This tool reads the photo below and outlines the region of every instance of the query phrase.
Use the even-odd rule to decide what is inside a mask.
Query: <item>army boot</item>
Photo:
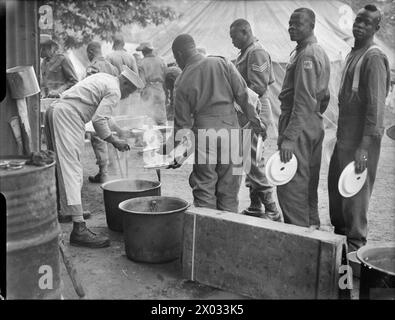
[[[107,166],[100,166],[99,168],[99,172],[94,176],[89,176],[88,178],[89,182],[94,183],[103,183],[107,181],[108,180],[108,176],[107,171],[108,173]]]
[[[85,222],[73,222],[73,229],[70,235],[70,244],[74,246],[78,246],[92,248],[101,248],[110,246],[110,242],[108,238],[104,236],[97,235],[87,228]]]
[[[281,221],[281,215],[278,209],[272,193],[272,189],[261,191],[259,193],[259,197],[263,204],[265,208],[265,214],[267,218],[273,221]]]
[[[262,217],[264,215],[264,211],[262,209],[262,205],[261,200],[259,196],[257,191],[251,188],[250,189],[250,206],[246,209],[242,211],[242,214],[252,216],[258,217]]]

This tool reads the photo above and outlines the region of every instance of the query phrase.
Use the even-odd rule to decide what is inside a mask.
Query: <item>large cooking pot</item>
[[[115,180],[109,181],[101,185],[103,192],[104,201],[107,224],[109,228],[114,231],[122,232],[123,228],[122,223],[123,217],[123,213],[118,206],[122,201],[138,197],[153,196],[157,196],[161,195],[161,183],[157,181],[124,179]]]
[[[152,197],[144,197],[127,200],[119,204],[119,208],[124,212],[123,221],[124,238],[126,255],[130,259],[134,261],[156,263],[166,262],[174,260],[181,256],[183,223],[185,210],[189,207],[189,203],[182,199],[173,197],[154,196]]]
[[[388,244],[390,245],[374,246],[365,246],[357,250],[357,258],[361,261],[360,282],[360,299],[395,299],[395,244]]]

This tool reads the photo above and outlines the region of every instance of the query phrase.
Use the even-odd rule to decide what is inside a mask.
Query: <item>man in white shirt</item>
[[[86,226],[83,216],[81,197],[81,191],[83,180],[83,169],[81,161],[84,144],[85,124],[90,121],[99,137],[109,143],[113,144],[115,148],[122,152],[130,149],[129,145],[124,141],[112,135],[108,121],[111,117],[114,109],[118,104],[120,100],[126,98],[138,88],[142,88],[143,84],[138,75],[127,67],[118,77],[103,73],[97,73],[89,76],[61,94],[61,98],[53,103],[46,112],[46,133],[49,149],[55,151],[57,163],[57,180],[59,208],[62,214],[72,216],[73,228],[70,237],[70,245],[83,246],[93,248],[105,247],[109,246],[109,238],[92,233]]]

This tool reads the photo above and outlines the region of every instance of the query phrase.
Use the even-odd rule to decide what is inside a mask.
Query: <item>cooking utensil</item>
[[[30,123],[29,123],[27,106],[25,98],[40,93],[40,88],[37,81],[33,66],[18,66],[13,68],[7,69],[6,74],[9,86],[11,97],[16,100],[16,104],[18,109],[18,113],[21,120],[21,128],[22,138],[24,149],[25,154],[30,154],[32,150],[31,136],[31,132]]]
[[[120,169],[121,177],[124,178],[122,167],[121,165],[119,153],[117,149],[115,148],[116,157],[119,168]]]
[[[157,196],[161,195],[161,183],[157,181],[124,179],[108,181],[100,186],[103,190],[103,195],[105,210],[107,224],[110,230],[121,232],[123,229],[122,223],[123,217],[123,213],[118,206],[120,202],[129,199],[146,196]]]

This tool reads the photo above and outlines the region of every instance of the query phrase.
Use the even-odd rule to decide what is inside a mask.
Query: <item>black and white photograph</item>
[[[2,86],[0,100],[0,167],[1,231],[0,300],[97,300],[148,301],[144,308],[144,318],[231,316],[252,319],[249,303],[259,300],[395,300],[395,0],[0,0]]]

